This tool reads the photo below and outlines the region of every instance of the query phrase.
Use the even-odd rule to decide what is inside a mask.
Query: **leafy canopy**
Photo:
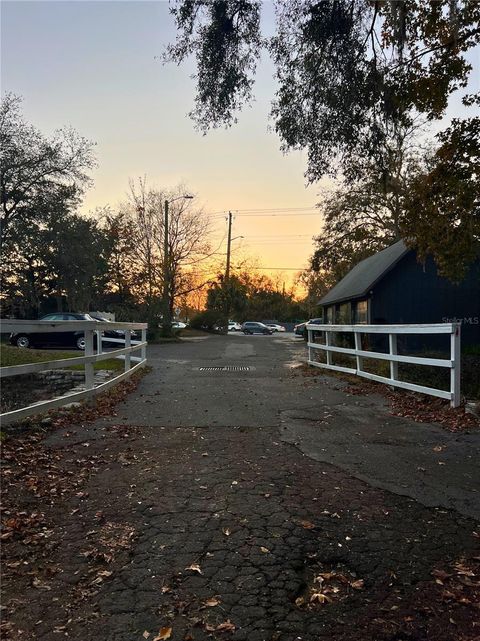
[[[167,49],[165,59],[179,63],[191,56],[195,56],[197,92],[195,107],[191,114],[200,129],[233,124],[240,108],[251,100],[256,67],[263,49],[269,53],[275,65],[278,88],[272,104],[272,116],[284,150],[306,149],[308,157],[307,178],[313,181],[328,173],[335,173],[339,166],[347,177],[352,175],[350,159],[360,151],[373,156],[398,127],[408,127],[417,112],[429,119],[439,119],[446,111],[449,94],[466,85],[471,68],[464,53],[480,42],[480,4],[475,0],[434,0],[422,2],[415,0],[336,0],[313,2],[309,0],[279,0],[275,1],[276,31],[272,37],[263,37],[260,28],[261,2],[244,0],[177,0],[172,9],[178,32],[177,41]]]

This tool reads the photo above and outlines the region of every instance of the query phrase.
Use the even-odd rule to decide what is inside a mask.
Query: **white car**
[[[179,321],[173,321],[171,325],[173,329],[184,329],[187,327],[186,323]]]
[[[229,321],[228,326],[228,331],[241,331],[242,329],[241,324],[240,324],[237,322],[233,321]]]
[[[274,332],[285,332],[286,330],[287,329],[283,326],[278,324],[272,323],[267,323],[266,325],[271,328]]]

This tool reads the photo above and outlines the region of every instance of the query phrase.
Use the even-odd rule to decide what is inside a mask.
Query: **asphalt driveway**
[[[53,641],[64,636],[77,641],[142,641],[226,639],[252,641],[336,640],[379,641],[475,641],[480,633],[478,611],[480,584],[478,432],[456,434],[391,416],[381,398],[348,395],[338,379],[305,376],[299,366],[306,353],[304,343],[288,335],[271,337],[215,336],[148,348],[152,370],[111,416],[61,427],[45,437],[23,435],[7,449],[5,474],[10,483],[6,509],[12,532],[4,541],[4,632],[10,639]]]
[[[480,430],[464,433],[450,433],[438,426],[422,424],[391,415],[384,398],[379,395],[364,397],[344,393],[346,384],[336,378],[325,375],[311,380],[302,376],[296,369],[306,358],[305,343],[289,334],[273,336],[233,334],[226,337],[197,338],[183,345],[152,346],[149,351],[149,362],[155,371],[141,383],[138,397],[122,406],[115,420],[140,425],[207,427],[277,427],[281,439],[296,446],[301,452],[314,460],[331,463],[374,486],[413,498],[429,506],[443,506],[480,520]],[[208,368],[240,368],[232,371],[217,371]]]

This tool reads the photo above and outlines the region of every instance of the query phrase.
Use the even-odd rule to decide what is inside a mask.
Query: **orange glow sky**
[[[129,179],[146,175],[151,185],[166,188],[184,182],[207,212],[250,209],[309,208],[308,215],[249,217],[240,214],[235,218],[233,236],[245,235],[239,251],[257,256],[262,266],[296,269],[307,265],[312,249],[311,236],[320,232],[321,220],[318,214],[312,215],[319,188],[304,186],[305,155],[300,152],[282,155],[277,136],[268,130],[269,102],[274,92],[273,69],[268,59],[258,69],[255,93],[256,101],[240,115],[238,124],[230,129],[215,130],[204,136],[196,131],[187,114],[192,107],[194,97],[193,66],[164,66],[154,57],[161,55],[166,44],[174,39],[175,33],[167,2],[42,2],[8,2],[2,2],[2,91],[12,91],[23,96],[25,117],[46,133],[66,123],[97,144],[98,168],[94,173],[94,187],[87,193],[83,207],[84,212],[109,204],[113,207],[125,198]],[[272,22],[272,5],[265,2],[264,19],[267,29]],[[226,224],[222,217],[216,217],[217,238],[221,238]],[[287,285],[294,272],[286,270]]]

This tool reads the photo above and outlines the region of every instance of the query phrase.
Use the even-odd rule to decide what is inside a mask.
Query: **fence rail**
[[[461,365],[460,360],[460,323],[440,324],[384,325],[321,325],[307,324],[308,340],[308,363],[313,366],[337,371],[346,372],[389,385],[446,399],[450,401],[452,407],[457,407],[461,401],[460,386]],[[444,359],[404,355],[398,354],[397,339],[398,335],[411,335],[413,334],[425,334],[430,335],[445,334],[450,335],[450,359]],[[408,363],[427,366],[443,367],[450,369],[450,390],[448,391],[399,380],[398,363]],[[361,338],[362,334],[379,334],[388,335],[389,347],[389,352],[378,352],[362,349]],[[381,376],[364,370],[364,360],[369,358],[388,361],[390,365],[390,376]],[[339,333],[346,333],[354,336],[355,348],[340,347],[334,344],[334,336]],[[349,367],[334,365],[332,356],[335,353],[353,356],[356,360],[356,367]],[[321,362],[314,360],[313,355],[316,350],[324,352],[326,356],[326,362]],[[324,343],[315,343],[315,333],[320,333],[326,338]]]
[[[105,391],[117,383],[129,377],[136,371],[145,365],[147,361],[146,357],[147,339],[146,341],[147,323],[118,323],[74,320],[68,321],[60,321],[0,320],[1,333],[24,333],[31,334],[59,332],[83,332],[85,340],[85,355],[64,359],[55,359],[43,362],[3,367],[0,368],[0,379],[6,377],[39,372],[52,369],[58,369],[84,364],[85,389],[48,400],[35,403],[25,407],[0,414],[0,422],[4,425],[59,407],[94,396]],[[125,357],[124,372],[96,386],[94,380],[94,363],[117,357]],[[103,331],[124,330],[125,339],[103,337]],[[124,347],[106,352],[103,351],[103,343],[121,343]],[[134,330],[141,330],[141,341],[132,341],[131,335]],[[97,338],[97,354],[94,350],[94,334]],[[140,351],[140,358],[131,357],[132,353]],[[131,364],[133,359],[137,362],[132,368]]]

